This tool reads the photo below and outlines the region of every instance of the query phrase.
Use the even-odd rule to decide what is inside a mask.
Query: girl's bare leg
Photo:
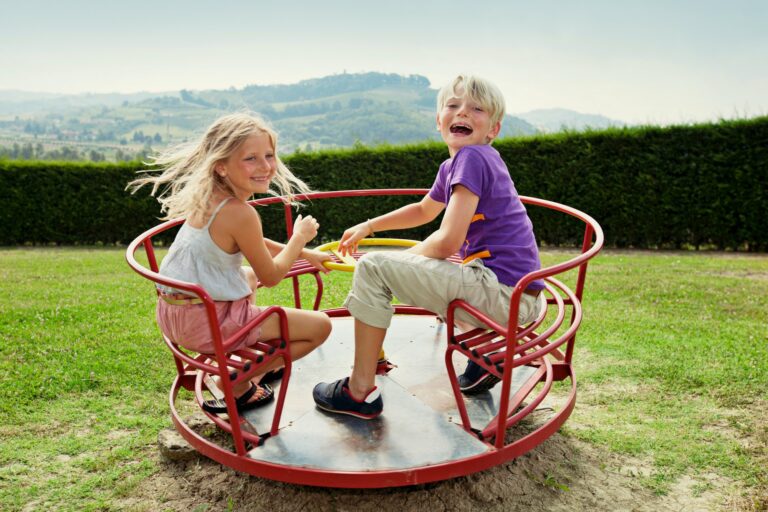
[[[317,311],[288,308],[284,308],[287,318],[291,357],[293,361],[300,359],[321,345],[331,333],[331,320],[326,314]],[[261,326],[261,339],[266,340],[280,338],[280,323],[278,315],[273,314]],[[279,359],[274,359],[260,369],[259,375],[274,369],[280,368],[284,363]]]
[[[323,313],[315,311],[290,308],[284,308],[287,315],[291,357],[293,361],[303,357],[321,345],[327,338],[331,331],[331,325],[330,318]],[[269,316],[261,326],[261,332],[260,339],[265,340],[280,338],[280,323],[279,318],[276,314]],[[253,383],[258,383],[262,375],[271,370],[280,368],[285,365],[281,359],[274,359],[260,369],[258,374],[252,379]],[[255,291],[259,282],[252,267],[242,267],[252,291]],[[251,384],[247,383],[241,383],[244,388],[240,392],[246,392]],[[251,301],[253,302],[256,294],[252,294]],[[242,394],[235,390],[236,395]]]
[[[325,313],[289,308],[284,308],[287,317],[290,345],[290,353],[293,361],[303,357],[322,344],[331,332],[331,324],[330,319]],[[282,359],[274,359],[260,369],[251,381],[244,381],[233,387],[233,394],[237,397],[249,390],[252,382],[258,384],[262,376],[267,372],[284,366]],[[266,340],[280,338],[280,324],[279,317],[275,314],[267,318],[261,327],[261,339]],[[254,395],[253,400],[257,400],[262,394],[261,390]],[[219,387],[218,379],[215,379],[215,383]]]

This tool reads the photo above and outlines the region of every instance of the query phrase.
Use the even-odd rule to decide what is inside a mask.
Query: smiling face
[[[437,126],[443,139],[448,146],[451,158],[464,146],[486,144],[490,143],[499,133],[501,126],[500,122],[493,123],[490,115],[486,108],[459,90],[457,95],[447,98],[437,116]]]
[[[215,170],[225,181],[229,185],[236,197],[244,201],[257,193],[267,193],[270,183],[276,172],[277,164],[275,152],[270,138],[267,133],[261,132],[248,136],[237,150],[227,158],[218,163]]]

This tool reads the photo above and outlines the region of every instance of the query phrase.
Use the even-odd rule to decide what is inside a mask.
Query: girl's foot
[[[262,375],[260,379],[259,378],[259,383],[265,384],[273,382],[282,379],[284,371],[284,367],[282,367],[277,369],[271,370]]]
[[[235,402],[238,412],[246,411],[266,404],[274,398],[274,392],[270,385],[264,384],[254,384],[252,382],[250,387],[247,391],[236,398]],[[202,408],[208,412],[216,414],[227,412],[227,407],[224,399],[212,399],[203,402]]]

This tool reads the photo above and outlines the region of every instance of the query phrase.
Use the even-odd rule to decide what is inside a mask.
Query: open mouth
[[[474,131],[470,127],[464,124],[455,124],[450,126],[450,131],[452,134],[467,135],[471,134]]]

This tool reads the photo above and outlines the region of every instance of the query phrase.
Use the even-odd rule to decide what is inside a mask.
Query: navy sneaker
[[[458,381],[461,392],[467,395],[477,394],[488,390],[500,382],[499,378],[492,374],[476,363],[470,360],[466,368],[464,373],[458,376]]]
[[[361,400],[357,400],[352,396],[348,386],[348,377],[329,383],[318,383],[313,390],[313,398],[318,407],[328,412],[345,414],[368,420],[375,418],[380,415],[383,409],[383,400],[380,392],[376,386]]]

